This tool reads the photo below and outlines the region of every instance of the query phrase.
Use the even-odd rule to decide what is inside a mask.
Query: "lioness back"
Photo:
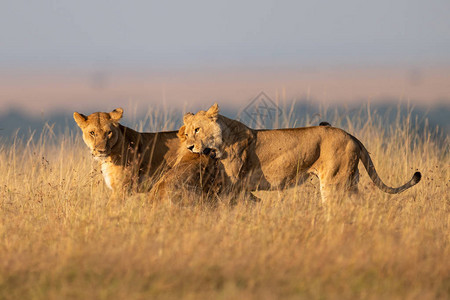
[[[250,155],[246,168],[251,179],[250,182],[259,184],[256,186],[252,185],[254,189],[281,189],[296,184],[297,181],[302,179],[309,173],[317,174],[323,167],[323,159],[343,155],[339,153],[343,148],[352,151],[356,151],[357,144],[353,140],[349,134],[339,128],[319,126],[311,127],[270,130],[256,130],[254,136],[254,141],[250,146],[249,151],[254,152],[254,155]]]

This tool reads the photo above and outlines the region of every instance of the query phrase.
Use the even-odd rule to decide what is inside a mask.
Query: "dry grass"
[[[370,183],[366,171],[361,169],[360,198],[346,199],[322,205],[314,182],[283,192],[257,192],[264,201],[254,204],[241,201],[235,206],[220,204],[216,209],[203,205],[178,206],[166,203],[152,203],[143,195],[133,196],[121,202],[111,202],[98,168],[92,160],[78,133],[56,138],[47,133],[40,139],[0,145],[0,299],[122,299],[177,298],[260,299],[286,298],[307,299],[448,299],[450,295],[450,210],[449,189],[450,167],[449,140],[446,135],[434,140],[429,132],[419,135],[409,119],[400,119],[386,127],[382,116],[373,115],[367,120],[346,120],[336,115],[332,125],[342,125],[362,140],[369,150],[382,179],[390,185],[398,185],[410,178],[416,168],[423,172],[423,180],[417,186],[399,195],[385,195]]]

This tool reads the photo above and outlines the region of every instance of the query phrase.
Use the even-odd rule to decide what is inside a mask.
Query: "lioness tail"
[[[360,155],[360,159],[368,173],[371,179],[378,188],[387,193],[392,194],[398,194],[415,185],[421,180],[421,172],[415,172],[412,178],[408,182],[401,186],[396,188],[390,187],[385,184],[380,178],[377,173],[373,163],[367,150],[364,146],[359,140],[352,136],[352,137],[358,144],[361,150]]]

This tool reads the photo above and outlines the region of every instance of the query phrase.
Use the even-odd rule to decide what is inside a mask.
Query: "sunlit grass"
[[[391,186],[404,184],[418,168],[423,174],[422,183],[399,195],[387,195],[378,190],[370,181],[365,170],[361,168],[360,197],[321,204],[315,179],[299,187],[280,192],[256,192],[263,200],[257,204],[240,201],[234,206],[227,205],[225,201],[214,208],[203,204],[185,206],[153,202],[144,194],[131,196],[123,201],[111,201],[97,165],[91,158],[77,130],[67,130],[63,136],[53,136],[49,128],[41,137],[0,145],[0,295],[0,299],[134,299],[169,298],[270,299],[274,298],[329,299],[448,299],[450,295],[450,207],[449,188],[450,170],[449,137],[428,129],[419,134],[414,119],[402,117],[388,124],[384,117],[371,111],[370,118],[348,118],[344,115],[324,110],[321,115],[335,126],[342,126],[365,144],[382,179]],[[294,120],[287,109],[278,127],[314,124],[312,115],[308,120]],[[150,129],[174,129],[169,116],[160,124],[149,115]],[[145,123],[137,125],[147,130]]]

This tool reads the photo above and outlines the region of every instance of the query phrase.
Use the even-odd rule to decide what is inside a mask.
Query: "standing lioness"
[[[239,189],[247,189],[251,191],[258,189],[278,189],[300,182],[307,174],[315,174],[319,177],[322,200],[325,200],[334,193],[346,191],[356,192],[359,178],[358,164],[361,160],[370,177],[377,187],[385,192],[394,194],[399,193],[411,187],[419,182],[421,178],[420,172],[416,172],[410,181],[398,188],[387,187],[378,176],[368,152],[360,141],[343,130],[327,126],[272,130],[254,130],[237,121],[229,119],[219,114],[218,104],[214,104],[208,111],[200,111],[196,114],[188,113],[183,117],[184,125],[185,139],[184,143],[186,148],[195,153],[201,153],[214,149],[232,185]]]
[[[107,186],[113,190],[113,196],[119,196],[133,188],[138,188],[143,183],[150,179],[164,167],[173,165],[179,154],[180,143],[176,131],[152,133],[141,133],[119,124],[123,114],[123,109],[118,108],[109,113],[103,112],[92,113],[88,116],[75,112],[73,116],[76,122],[83,132],[83,139],[96,160],[100,161],[103,175]]]

